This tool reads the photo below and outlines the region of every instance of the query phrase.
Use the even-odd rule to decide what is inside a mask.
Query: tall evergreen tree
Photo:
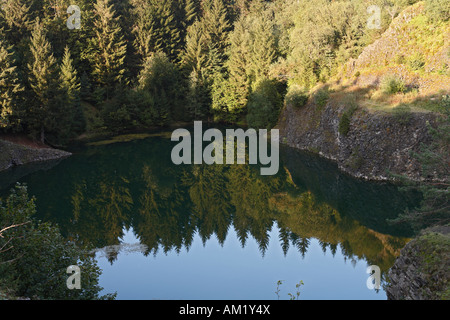
[[[110,4],[110,0],[97,0],[94,6],[94,28],[95,36],[90,43],[92,50],[92,71],[94,79],[105,91],[106,99],[110,98],[113,91],[117,86],[126,84],[124,62],[127,51],[127,47],[112,4]]]
[[[210,44],[212,49],[215,49],[217,55],[217,59],[209,59],[212,61],[214,60],[219,65],[212,68],[221,67],[226,60],[226,52],[228,44],[228,35],[231,29],[231,26],[228,15],[227,8],[223,0],[205,0],[203,4],[203,17],[202,22],[204,26],[206,39],[207,43]]]
[[[137,51],[140,55],[143,62],[151,53],[159,51],[163,52],[173,61],[178,60],[182,47],[182,43],[180,25],[177,21],[176,16],[177,11],[176,2],[173,0],[166,1],[152,0],[147,1],[137,0],[133,0],[136,22],[133,29],[135,34],[135,45]]]
[[[66,45],[62,61],[60,73],[63,92],[67,95],[67,100],[68,118],[70,122],[67,126],[71,128],[70,133],[80,133],[84,131],[86,125],[82,110],[81,103],[81,85],[78,76],[77,72],[74,67],[69,48]]]
[[[41,142],[44,143],[46,138],[45,133],[48,131],[56,131],[61,125],[60,121],[65,112],[60,108],[64,107],[64,98],[62,94],[58,66],[52,52],[52,48],[46,37],[45,28],[38,18],[32,31],[30,47],[31,55],[31,60],[28,66],[29,74],[28,78],[30,87],[34,93],[30,100],[26,116],[26,121],[31,132],[35,134],[39,133]]]
[[[206,38],[203,26],[198,20],[188,27],[186,39],[186,45],[182,55],[182,66],[190,72],[195,72],[197,79],[205,79],[208,72],[208,47],[206,42]]]
[[[4,40],[2,30],[0,30],[0,128],[9,128],[13,124],[12,116],[16,113],[20,98],[19,94],[24,90],[20,83],[17,68],[14,64],[12,49],[12,46],[7,46],[5,38]]]
[[[226,112],[233,119],[238,115],[244,113],[248,101],[248,97],[258,82],[269,78],[270,69],[277,55],[276,37],[274,33],[275,23],[273,20],[273,13],[263,1],[255,1],[250,8],[250,12],[246,15],[242,15],[234,25],[234,29],[230,34],[226,54],[228,58],[225,64],[225,70],[215,77],[212,95],[213,99],[212,106],[213,110],[221,113]]]

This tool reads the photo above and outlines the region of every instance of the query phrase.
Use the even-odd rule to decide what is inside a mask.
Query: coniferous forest
[[[2,2],[0,13],[0,101],[1,109],[0,126],[3,131],[25,133],[44,143],[60,147],[84,132],[106,131],[116,133],[126,130],[161,126],[180,121],[205,120],[232,123],[246,123],[257,128],[269,128],[275,125],[286,94],[292,88],[300,88],[305,93],[317,83],[326,81],[338,72],[340,66],[351,58],[355,58],[387,28],[393,16],[382,14],[379,28],[366,28],[370,14],[367,10],[367,1],[228,0],[96,0],[9,0]],[[416,0],[377,0],[372,3],[391,8],[394,15]],[[445,7],[445,1],[431,1],[434,7]],[[435,16],[449,14],[441,9]]]

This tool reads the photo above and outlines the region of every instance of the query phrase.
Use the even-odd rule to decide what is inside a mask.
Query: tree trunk
[[[45,133],[44,126],[41,126],[41,131],[40,135],[41,143],[44,144],[45,144]]]

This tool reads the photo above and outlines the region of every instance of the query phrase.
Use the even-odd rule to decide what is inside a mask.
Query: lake
[[[3,194],[17,181],[27,184],[29,193],[37,198],[38,219],[58,224],[64,236],[81,244],[91,244],[96,248],[96,258],[101,269],[100,284],[106,293],[117,292],[117,299],[238,299],[255,300],[288,299],[299,291],[299,299],[386,299],[385,289],[371,290],[367,287],[367,266],[379,265],[383,285],[387,272],[404,246],[414,234],[405,227],[393,225],[387,222],[418,202],[417,196],[399,191],[397,187],[388,183],[361,181],[339,171],[334,163],[311,154],[282,146],[280,150],[280,170],[276,176],[261,176],[257,165],[173,165],[170,152],[176,143],[170,140],[171,131],[158,133],[124,136],[73,147],[74,156],[58,162],[20,167],[0,174],[0,188]],[[302,280],[303,286],[295,287]]]

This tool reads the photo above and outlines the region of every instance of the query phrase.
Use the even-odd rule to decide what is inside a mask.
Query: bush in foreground
[[[34,299],[65,300],[82,300],[113,299],[115,295],[100,296],[99,294],[103,289],[98,285],[101,272],[93,256],[73,243],[64,239],[57,228],[49,223],[34,221],[33,216],[36,211],[34,199],[29,199],[27,188],[19,184],[11,192],[4,203],[0,202],[0,291],[6,292],[8,296],[23,297]],[[71,276],[67,272],[67,268],[72,265],[80,266],[81,273],[81,289],[69,290],[67,286],[67,279]]]

